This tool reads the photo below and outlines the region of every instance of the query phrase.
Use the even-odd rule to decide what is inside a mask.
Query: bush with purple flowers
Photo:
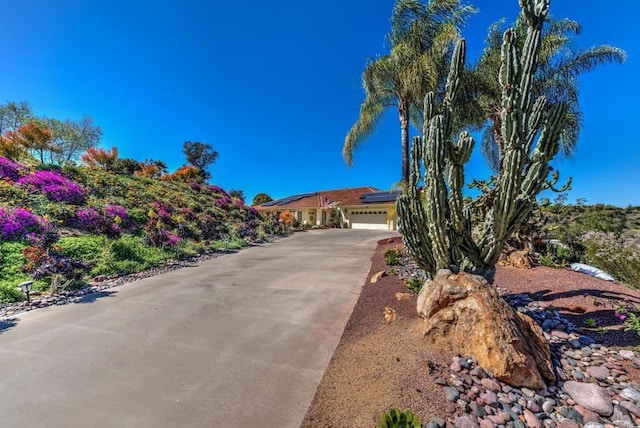
[[[120,236],[124,228],[128,227],[130,222],[129,217],[125,208],[119,205],[111,204],[104,209],[104,212],[100,212],[96,209],[92,207],[83,208],[77,212],[75,221],[71,221],[71,225],[79,229],[88,231],[97,234],[103,234],[113,238]]]
[[[223,208],[223,209],[228,207],[232,202],[231,198],[227,196],[223,196],[223,197],[215,199],[215,203],[218,207]]]
[[[21,208],[12,209],[0,206],[0,240],[22,242],[32,244],[37,244],[45,246],[49,245],[57,240],[57,234],[50,223],[45,219],[34,214],[28,210]]]
[[[105,216],[110,220],[122,227],[126,228],[130,226],[130,219],[128,214],[126,208],[120,205],[114,204],[109,204],[105,209]]]
[[[11,181],[15,181],[19,179],[23,168],[21,165],[1,156],[0,159],[0,179],[7,179]]]
[[[50,200],[55,202],[72,203],[70,204],[81,205],[85,202],[85,191],[80,185],[54,172],[45,170],[36,171],[24,177],[20,178],[17,182],[22,185],[29,188],[35,189],[43,193]]]
[[[225,195],[225,196],[228,195],[226,191],[222,188],[220,186],[214,185],[209,185],[208,188],[209,189],[211,193]]]

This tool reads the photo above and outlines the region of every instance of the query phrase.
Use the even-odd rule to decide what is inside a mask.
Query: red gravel
[[[396,276],[385,276],[375,283],[370,283],[370,278],[376,273],[388,269],[384,262],[384,251],[401,243],[399,238],[394,241],[381,241],[372,260],[371,270],[349,321],[301,426],[306,427],[374,427],[381,413],[391,408],[410,409],[426,423],[431,417],[445,417],[454,410],[453,405],[447,401],[441,387],[433,381],[438,377],[447,377],[453,354],[437,349],[427,349],[422,340],[423,323],[415,311],[416,295],[407,300],[397,300],[395,294],[408,292],[402,279]],[[640,303],[640,293],[619,284],[614,284],[565,269],[541,267],[525,270],[508,267],[498,267],[494,284],[513,293],[530,293],[544,305],[552,305],[577,326],[583,326],[586,319],[593,318],[597,327],[606,329],[606,333],[600,333],[594,328],[583,330],[603,345],[628,347],[640,345],[640,336],[633,331],[625,332],[621,321],[615,317],[615,307],[628,301]],[[396,311],[397,319],[387,325],[383,317],[383,310],[388,305]],[[628,367],[631,379],[640,379],[639,371]]]

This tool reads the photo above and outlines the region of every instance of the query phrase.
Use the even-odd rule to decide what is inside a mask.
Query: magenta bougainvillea
[[[57,238],[57,234],[49,221],[32,213],[28,210],[21,208],[12,209],[0,206],[0,240],[24,242],[33,245],[37,244],[45,246],[54,242]]]
[[[11,181],[15,181],[19,179],[23,168],[21,165],[1,156],[0,159],[0,179],[7,179]]]
[[[215,200],[215,204],[221,208],[227,208],[232,202],[231,198],[227,196],[226,196],[216,199]]]
[[[223,195],[227,195],[227,193],[224,189],[219,186],[215,185],[209,185],[208,188],[212,193],[222,194]]]
[[[72,221],[72,225],[80,229],[99,234],[104,234],[110,237],[116,237],[120,235],[125,228],[129,227],[130,220],[125,208],[119,205],[111,204],[106,207],[102,213],[93,207],[83,208],[77,212],[76,219]]]
[[[172,209],[166,205],[159,202],[155,202],[151,204],[153,208],[148,214],[150,218],[145,227],[145,231],[148,239],[151,244],[158,247],[163,246],[173,247],[180,241],[180,237],[170,231],[178,226],[172,215]]]
[[[78,184],[54,172],[45,170],[36,171],[24,177],[20,178],[17,182],[21,185],[40,191],[51,201],[67,203],[78,205],[84,204],[85,198],[85,193],[83,188]]]

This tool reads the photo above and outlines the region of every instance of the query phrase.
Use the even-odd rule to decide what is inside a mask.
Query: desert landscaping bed
[[[620,284],[614,284],[566,269],[498,267],[495,284],[510,304],[531,316],[542,326],[551,348],[558,382],[543,390],[518,389],[499,382],[479,367],[472,358],[437,349],[428,349],[422,336],[423,322],[416,313],[416,295],[406,296],[405,277],[385,275],[372,284],[371,279],[378,272],[391,270],[384,262],[384,252],[401,244],[399,239],[381,241],[372,260],[371,270],[351,317],[305,417],[302,427],[374,427],[382,412],[394,407],[411,410],[421,418],[424,426],[496,427],[553,426],[636,426],[640,424],[640,353],[636,352],[640,337],[635,331],[626,331],[617,307],[640,302],[640,293]],[[394,308],[395,320],[388,322],[383,315],[384,307]],[[410,275],[411,269],[405,266],[397,269],[401,275]]]

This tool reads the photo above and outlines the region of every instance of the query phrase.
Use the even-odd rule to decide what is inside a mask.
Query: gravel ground
[[[384,263],[384,251],[401,243],[399,239],[394,241],[382,240],[373,258],[371,271],[338,346],[304,419],[301,427],[374,427],[381,413],[391,408],[410,409],[422,419],[423,426],[478,427],[513,427],[536,426],[563,427],[586,426],[595,427],[640,425],[640,353],[636,352],[640,337],[633,331],[626,331],[622,322],[615,314],[617,305],[640,302],[640,293],[623,285],[610,283],[565,269],[538,267],[527,270],[505,267],[498,267],[495,283],[510,304],[533,317],[542,325],[551,347],[559,381],[540,391],[512,388],[497,381],[477,366],[473,358],[427,348],[422,341],[423,321],[417,316],[415,308],[416,294],[399,301],[396,293],[406,293],[405,277],[420,276],[405,258],[402,266],[396,267],[399,276],[385,275],[373,284],[370,280],[377,272],[391,270]],[[395,310],[395,320],[389,323],[382,317],[385,306]],[[583,397],[600,397],[600,402],[584,403]]]

